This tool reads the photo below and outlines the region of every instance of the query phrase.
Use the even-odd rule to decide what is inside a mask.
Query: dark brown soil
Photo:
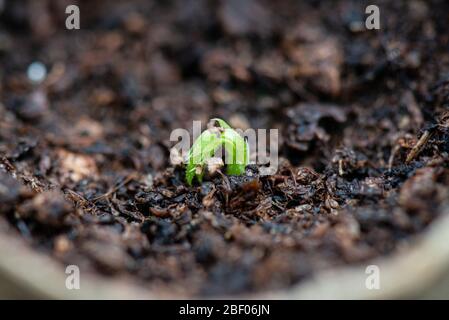
[[[5,1],[0,17],[0,219],[37,250],[52,256],[63,264],[72,264],[113,277],[130,274],[142,286],[163,292],[196,296],[258,292],[291,287],[319,270],[358,263],[396,252],[413,244],[413,236],[423,231],[449,204],[449,25],[448,21],[449,1],[235,1],[78,1],[81,11],[81,31],[67,31],[64,26],[66,1]],[[182,168],[174,168],[169,162],[170,132],[176,128],[192,129],[192,120],[206,121],[218,115],[236,127],[279,128],[281,165],[276,175],[259,177],[257,165],[248,167],[244,177],[218,176],[190,188],[185,182]],[[381,31],[364,30],[365,6],[374,2],[381,8]],[[29,64],[41,60],[49,70],[44,83],[33,85],[25,75]]]

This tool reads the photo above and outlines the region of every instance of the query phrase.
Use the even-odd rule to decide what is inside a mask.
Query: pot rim
[[[410,246],[389,256],[380,257],[363,264],[337,267],[329,270],[319,271],[307,279],[287,289],[232,296],[218,296],[213,299],[369,299],[386,299],[419,297],[437,283],[449,283],[449,274],[444,277],[449,265],[449,245],[448,247],[449,214],[445,211],[421,233],[413,238]],[[96,273],[83,273],[80,290],[68,290],[65,285],[66,275],[61,264],[50,256],[35,250],[22,238],[18,237],[16,232],[8,228],[0,233],[0,283],[10,282],[14,290],[27,297],[36,298],[61,299],[180,299],[190,298],[163,292],[155,292],[138,285],[130,275],[112,279]],[[380,289],[369,290],[365,284],[368,275],[365,268],[369,265],[379,266]]]

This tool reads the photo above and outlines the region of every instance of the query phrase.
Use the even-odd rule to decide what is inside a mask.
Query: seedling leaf
[[[226,153],[225,163],[227,164],[226,173],[230,175],[241,175],[245,172],[245,168],[248,163],[249,159],[248,155],[249,149],[247,142],[222,119],[215,118],[211,120],[218,123],[219,127],[208,129],[203,132],[194,143],[188,154],[188,158],[186,172],[186,181],[191,186],[195,176],[201,183],[203,178],[205,167],[207,160],[214,156],[215,153],[220,146],[223,146]]]

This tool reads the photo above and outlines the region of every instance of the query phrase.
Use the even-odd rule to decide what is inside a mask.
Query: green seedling
[[[186,179],[189,185],[191,185],[195,176],[199,182],[202,182],[207,164],[212,158],[219,148],[223,147],[226,153],[225,161],[226,167],[226,173],[230,175],[241,175],[245,172],[245,168],[248,164],[249,160],[249,147],[245,139],[241,136],[224,121],[221,119],[216,118],[211,120],[219,125],[205,130],[194,143],[188,154],[186,173]]]

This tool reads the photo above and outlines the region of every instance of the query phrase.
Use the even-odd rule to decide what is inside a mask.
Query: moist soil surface
[[[287,289],[319,271],[354,264],[367,264],[373,258],[395,254],[409,248],[420,233],[449,208],[449,50],[448,1],[376,1],[380,9],[381,30],[365,30],[365,7],[374,1],[167,1],[78,1],[81,12],[81,30],[65,30],[65,1],[0,1],[0,165],[0,232],[14,232],[37,251],[51,256],[63,266],[69,264],[112,278],[122,277],[156,292],[187,296],[213,296]],[[192,120],[206,122],[213,117],[223,118],[235,128],[279,128],[279,168],[275,175],[259,176],[260,165],[248,165],[245,176],[214,175],[190,187],[185,181],[184,168],[170,163],[170,133],[177,128],[192,130]],[[26,76],[29,64],[40,60],[48,70],[44,81],[35,84]]]

